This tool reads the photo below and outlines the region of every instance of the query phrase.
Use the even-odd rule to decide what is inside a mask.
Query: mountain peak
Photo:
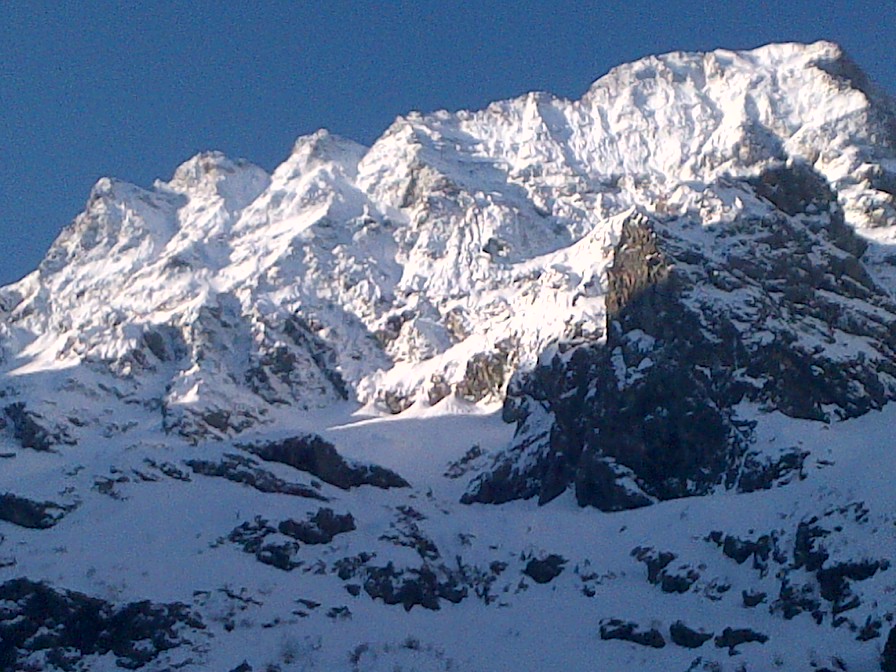
[[[894,525],[892,430],[896,397],[896,153],[892,106],[872,91],[836,44],[822,43],[649,57],[611,70],[578,102],[536,92],[477,110],[400,116],[370,149],[322,130],[300,138],[274,174],[214,151],[194,156],[151,190],[110,179],[99,180],[85,209],[55,242],[38,272],[0,291],[0,667],[22,669],[332,670],[579,669],[712,670],[744,669],[873,669],[896,614],[896,580],[886,544]],[[424,620],[405,614],[413,608],[432,610]]]
[[[291,153],[285,164],[295,169],[308,170],[314,166],[325,163],[337,163],[341,165],[357,164],[368,148],[354,141],[332,133],[326,129],[322,128],[308,135],[300,136],[295,142]]]
[[[201,152],[180,165],[175,171],[171,180],[167,182],[156,181],[157,190],[168,191],[186,195],[192,199],[219,198],[224,202],[224,207],[231,212],[239,210],[249,204],[270,183],[270,178],[263,169],[243,159],[231,160],[219,151]]]

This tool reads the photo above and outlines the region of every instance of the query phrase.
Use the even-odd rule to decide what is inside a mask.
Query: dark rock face
[[[10,422],[15,437],[23,447],[39,451],[51,451],[55,445],[64,444],[71,445],[76,442],[63,431],[49,428],[42,423],[43,418],[27,409],[24,403],[16,402],[6,406],[3,411]]]
[[[742,591],[742,597],[743,605],[748,608],[752,608],[757,606],[765,601],[767,596],[766,592],[756,591]]]
[[[310,486],[286,481],[263,469],[259,468],[256,461],[241,455],[227,454],[221,461],[217,462],[206,460],[189,460],[185,463],[197,474],[227,479],[233,482],[243,484],[265,493],[276,493],[302,497],[323,501],[328,499]]]
[[[765,576],[768,571],[770,555],[776,548],[777,537],[773,534],[761,535],[755,539],[744,539],[718,531],[713,531],[708,536],[706,540],[721,548],[724,555],[740,564],[744,564],[748,559],[752,558],[752,567],[760,571],[760,576]]]
[[[670,636],[672,640],[676,645],[692,649],[699,648],[705,643],[713,637],[713,633],[707,633],[692,629],[686,625],[681,621],[676,621],[670,625]]]
[[[243,551],[254,555],[258,561],[284,571],[290,571],[302,565],[295,559],[300,547],[298,543],[290,539],[282,540],[278,542],[268,539],[278,531],[269,524],[267,520],[258,516],[252,521],[243,523],[232,530],[226,539],[242,547]]]
[[[226,539],[238,545],[246,552],[254,555],[258,561],[285,571],[290,571],[301,566],[302,562],[297,557],[302,544],[315,545],[330,543],[338,535],[356,530],[354,519],[350,513],[336,514],[331,508],[322,508],[302,522],[290,519],[279,522],[276,526],[260,516],[256,516],[254,520],[245,522],[233,529]]]
[[[336,535],[350,532],[356,529],[354,518],[350,513],[342,514],[336,514],[331,508],[321,508],[306,521],[298,522],[290,519],[279,523],[278,528],[279,532],[307,544],[326,544],[331,542]]]
[[[809,166],[782,163],[750,181],[731,181],[726,187],[740,189],[744,200],[753,200],[757,214],[727,223],[706,226],[688,216],[661,222],[636,213],[624,222],[607,277],[605,340],[563,343],[532,372],[519,374],[510,382],[504,416],[518,424],[515,440],[471,485],[462,501],[492,503],[536,496],[544,504],[572,486],[579,504],[609,511],[639,507],[658,500],[705,494],[720,487],[751,491],[785,483],[800,475],[806,452],[795,449],[770,457],[750,447],[752,424],[737,416],[737,405],[746,402],[796,418],[826,421],[862,415],[896,397],[896,304],[876,285],[858,258],[865,246],[844,222],[829,186]],[[867,346],[865,355],[857,351],[856,340]]]
[[[743,492],[750,492],[769,489],[777,485],[784,485],[790,482],[795,478],[804,479],[803,464],[809,455],[808,451],[793,449],[777,457],[761,459],[757,455],[747,454],[744,458],[738,484],[738,491]]]
[[[896,628],[892,628],[889,634],[881,656],[881,672],[896,672]]]
[[[637,623],[625,621],[618,619],[604,619],[600,625],[600,637],[604,640],[618,639],[653,648],[663,648],[666,644],[665,639],[657,629],[640,630]]]
[[[67,508],[51,502],[38,502],[8,493],[0,494],[0,519],[19,526],[34,529],[47,529],[58,523],[67,512]]]
[[[467,363],[464,377],[457,385],[455,391],[458,397],[471,402],[477,402],[487,397],[500,397],[505,379],[505,371],[507,363],[507,352],[495,352],[493,353],[479,353],[473,356]]]
[[[631,555],[639,561],[645,564],[648,572],[647,579],[652,584],[657,584],[660,580],[660,572],[664,570],[677,556],[670,552],[657,552],[655,549],[647,547],[638,547],[632,550]]]
[[[453,574],[449,573],[442,566],[436,570],[425,564],[418,568],[396,570],[392,563],[388,563],[385,567],[366,567],[366,578],[363,586],[365,591],[371,598],[378,599],[389,605],[401,604],[407,612],[417,605],[430,610],[440,610],[439,600],[444,599],[453,603],[458,603],[467,595],[467,590]]]
[[[670,552],[659,552],[649,547],[636,547],[630,554],[637,560],[645,564],[647,569],[647,581],[653,585],[658,585],[664,593],[683,593],[688,592],[696,581],[700,578],[700,574],[692,568],[687,566],[682,566],[672,570],[670,566],[676,555]]]
[[[878,609],[876,596],[861,584],[891,568],[890,558],[867,557],[868,550],[850,548],[856,529],[865,527],[865,534],[875,534],[877,530],[869,509],[863,502],[857,501],[810,516],[783,527],[760,533],[750,530],[750,536],[742,537],[716,530],[709,533],[703,540],[714,545],[722,555],[754,572],[759,585],[748,585],[740,591],[743,607],[758,608],[788,620],[807,613],[819,626],[826,621],[833,627],[849,629],[860,642],[879,637],[882,623],[888,612]],[[864,612],[858,611],[859,606],[865,606]],[[776,583],[777,589],[767,590]]]
[[[340,455],[333,444],[314,434],[285,439],[281,441],[259,444],[241,445],[240,448],[252,453],[264,460],[281,463],[311,474],[327,483],[344,490],[363,485],[371,485],[382,489],[409,487],[409,483],[396,473],[382,467],[351,462]]]
[[[721,634],[715,638],[715,645],[719,648],[728,648],[730,656],[737,653],[736,647],[742,644],[751,642],[764,643],[768,641],[768,636],[748,628],[734,628],[726,627]]]
[[[426,518],[410,506],[399,506],[397,509],[398,515],[396,520],[390,524],[389,531],[379,536],[380,540],[387,541],[395,545],[412,549],[420,556],[423,561],[431,561],[438,560],[441,556],[439,549],[433,540],[429,538],[418,523]]]
[[[119,667],[136,670],[157,658],[163,652],[188,643],[181,632],[186,628],[201,629],[204,625],[181,604],[156,604],[145,602],[116,605],[76,592],[58,591],[45,584],[17,578],[0,585],[0,599],[5,603],[0,619],[0,669],[7,670],[25,669],[26,659],[34,652],[46,652],[48,662],[60,669],[81,669],[80,662],[84,656],[113,654]]]
[[[523,573],[533,579],[536,583],[543,584],[549,583],[561,574],[567,561],[562,556],[555,554],[551,554],[543,558],[534,558],[528,561]]]

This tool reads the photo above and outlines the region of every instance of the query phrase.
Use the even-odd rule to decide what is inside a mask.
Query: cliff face
[[[802,464],[799,450],[770,460],[751,449],[752,409],[823,422],[859,416],[894,398],[894,347],[896,343],[896,307],[888,292],[874,281],[859,258],[868,246],[845,225],[834,195],[823,178],[801,163],[773,166],[755,178],[724,185],[758,204],[755,212],[709,228],[689,218],[657,218],[635,213],[625,220],[606,275],[606,337],[594,342],[571,342],[512,384],[505,405],[505,416],[518,422],[515,442],[471,488],[464,501],[498,502],[535,496],[545,503],[573,485],[579,504],[611,510],[642,506],[652,501],[706,493],[719,486],[746,491],[768,486]]]

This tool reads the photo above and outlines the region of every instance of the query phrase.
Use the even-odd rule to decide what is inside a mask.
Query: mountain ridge
[[[104,177],[35,272],[0,292],[0,595],[0,665],[15,669],[394,669],[587,669],[599,658],[612,670],[877,669],[896,613],[889,547],[896,541],[888,443],[896,386],[896,107],[835,44],[821,43],[650,57],[612,69],[575,102],[536,92],[476,110],[400,116],[369,149],[323,130],[297,140],[288,158],[271,173],[217,152],[200,153],[148,190]],[[38,604],[53,604],[52,624]]]

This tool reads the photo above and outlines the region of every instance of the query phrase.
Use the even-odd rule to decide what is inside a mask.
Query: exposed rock
[[[185,471],[176,465],[170,462],[157,462],[150,458],[144,458],[144,464],[157,470],[169,478],[184,482],[189,482],[192,480],[188,472]]]
[[[806,611],[811,614],[818,624],[823,620],[823,611],[814,586],[805,584],[799,585],[792,583],[788,576],[782,577],[778,598],[770,606],[771,613],[780,613],[787,621]]]
[[[669,631],[672,640],[676,645],[693,649],[698,648],[713,637],[713,633],[704,632],[690,628],[681,621],[676,621],[670,625]]]
[[[380,466],[363,464],[347,460],[339,454],[333,444],[314,434],[309,434],[289,438],[279,441],[255,444],[245,444],[238,446],[264,460],[281,463],[311,474],[329,484],[344,490],[363,485],[370,485],[384,489],[393,488],[409,487],[409,483],[397,474]]]
[[[770,557],[773,551],[781,552],[777,548],[777,535],[773,533],[762,535],[755,539],[742,539],[735,536],[718,531],[712,531],[707,539],[721,548],[724,555],[739,564],[743,564],[752,557],[752,568],[759,570],[761,576],[765,576],[768,571]]]
[[[684,568],[680,573],[674,573],[668,570],[663,570],[660,583],[660,587],[663,592],[682,594],[688,592],[700,577],[700,573],[691,568]]]
[[[815,213],[829,210],[831,205],[836,202],[836,196],[826,181],[807,164],[798,161],[787,164],[781,164],[769,167],[756,178],[749,180],[758,196],[771,202],[780,210],[791,216],[808,212]],[[861,255],[865,248],[852,251],[857,257]]]
[[[600,626],[600,637],[604,640],[618,639],[653,648],[663,648],[666,644],[665,639],[659,631],[655,629],[641,630],[637,623],[615,619],[602,619]]]
[[[488,397],[501,399],[505,380],[505,372],[507,361],[507,354],[501,351],[490,353],[477,353],[467,363],[464,378],[455,385],[455,394],[466,401],[477,402]]]
[[[504,416],[518,423],[514,441],[470,487],[462,501],[493,503],[536,496],[543,504],[573,486],[579,504],[612,511],[678,497],[706,494],[720,487],[749,491],[784,484],[801,475],[806,452],[795,448],[776,457],[749,451],[752,424],[737,417],[737,404],[748,401],[795,418],[823,420],[855,417],[881,407],[896,395],[896,304],[874,281],[858,257],[864,247],[851,236],[826,181],[802,163],[773,166],[756,181],[729,181],[727,187],[740,189],[744,199],[764,199],[767,216],[750,216],[704,229],[705,241],[698,244],[682,235],[689,222],[665,223],[636,212],[624,221],[606,277],[606,339],[586,339],[566,350],[556,346],[531,373],[518,373],[509,386]],[[856,339],[868,345],[866,353],[850,354]],[[733,235],[743,244],[729,244]]]
[[[861,581],[869,579],[875,575],[878,571],[889,567],[888,561],[870,560],[857,561],[828,564],[817,571],[816,576],[822,597],[833,604],[834,613],[838,613],[858,605],[858,598],[852,595],[848,581]],[[854,598],[855,602],[850,602],[850,598]]]
[[[750,591],[744,590],[742,593],[742,600],[745,607],[752,608],[757,606],[766,600],[767,593],[760,591]]]
[[[285,571],[290,571],[302,564],[294,560],[300,547],[297,543],[290,541],[286,541],[276,542],[266,541],[255,552],[256,557],[259,562],[266,564]]]
[[[768,636],[748,628],[734,628],[726,627],[721,634],[715,638],[715,645],[719,648],[728,648],[729,655],[735,655],[737,652],[736,647],[742,644],[754,642],[763,643],[768,641]]]
[[[881,629],[883,625],[881,619],[869,615],[860,628],[856,637],[857,641],[863,642],[879,638],[881,635]]]
[[[34,529],[47,529],[58,523],[70,509],[51,502],[39,502],[8,493],[0,494],[0,519],[19,526]]]
[[[143,333],[143,343],[153,356],[161,362],[167,362],[179,359],[189,354],[182,331],[174,326],[164,325],[156,325],[151,328],[147,328]]]
[[[766,490],[778,485],[786,485],[796,478],[803,479],[805,475],[803,468],[806,459],[809,455],[809,451],[793,449],[771,460],[766,456],[759,456],[751,453],[745,456],[737,487],[738,491],[746,493],[761,490]]]
[[[295,345],[309,353],[314,363],[339,397],[345,400],[349,399],[351,395],[347,385],[337,367],[337,357],[332,346],[317,334],[308,320],[298,315],[295,315],[285,321],[283,327],[284,333],[292,340]]]
[[[326,544],[331,542],[336,535],[346,533],[356,529],[354,519],[350,513],[342,514],[336,514],[331,508],[321,508],[306,521],[297,522],[291,519],[280,522],[278,526],[279,532],[307,544]]]
[[[403,325],[407,322],[414,319],[415,315],[414,311],[410,310],[405,310],[399,313],[390,315],[385,319],[384,326],[373,333],[375,339],[384,347],[396,340],[400,335]]]
[[[896,627],[890,629],[890,631],[883,649],[880,664],[881,672],[896,672]]]
[[[233,482],[243,484],[265,493],[276,493],[302,497],[323,501],[328,501],[326,497],[322,495],[310,486],[285,481],[269,472],[258,467],[257,462],[244,456],[233,454],[226,454],[220,462],[193,459],[185,462],[195,473],[207,476],[224,478]]]
[[[645,563],[647,570],[647,577],[649,582],[655,585],[661,581],[661,571],[665,569],[677,556],[673,553],[664,551],[660,552],[650,547],[638,547],[632,550],[631,555],[639,561]]]
[[[443,376],[439,374],[434,374],[430,380],[430,385],[427,391],[428,404],[432,407],[451,394],[451,386]]]
[[[402,393],[398,391],[389,389],[382,392],[378,397],[379,402],[390,414],[397,415],[408,409],[415,402],[411,395]]]
[[[561,574],[567,561],[562,556],[555,554],[551,554],[543,558],[533,558],[529,560],[523,571],[523,573],[533,579],[536,583],[545,584],[550,582]]]
[[[471,329],[468,316],[462,307],[456,306],[446,313],[443,320],[446,328],[454,341],[459,342],[464,340],[471,334]]]
[[[817,525],[818,517],[813,517],[809,520],[800,522],[797,528],[793,552],[793,567],[797,569],[804,567],[807,571],[812,572],[818,571],[829,557],[829,553],[819,541],[830,534],[829,530]]]
[[[336,574],[342,581],[347,581],[357,576],[367,564],[375,558],[375,554],[363,552],[353,556],[341,558],[334,563],[332,567],[336,570]]]
[[[418,605],[431,610],[440,610],[439,600],[444,599],[453,603],[458,603],[467,595],[467,589],[459,584],[458,578],[441,567],[436,570],[425,564],[418,568],[397,570],[391,562],[383,567],[366,567],[366,577],[364,581],[364,589],[371,598],[377,598],[390,605],[401,604],[407,612]]]
[[[299,542],[311,545],[326,544],[331,542],[336,535],[355,530],[354,518],[350,514],[338,515],[328,508],[321,508],[306,521],[284,520],[275,526],[260,516],[256,516],[254,520],[242,523],[231,531],[226,539],[238,545],[246,552],[254,555],[258,561],[285,571],[290,571],[303,565],[297,556],[301,547]]]
[[[380,536],[380,540],[388,541],[396,545],[413,549],[424,561],[440,559],[441,555],[437,546],[419,527],[418,522],[422,521],[425,517],[414,509],[406,506],[398,507],[399,516],[397,520],[390,524],[390,530]]]
[[[4,411],[12,426],[13,432],[15,437],[23,447],[39,451],[51,451],[54,446],[62,444],[73,445],[77,443],[62,429],[49,429],[44,423],[44,419],[38,415],[28,410],[23,402],[15,402],[4,407]]]
[[[218,440],[232,434],[237,434],[256,424],[260,418],[247,409],[225,409],[212,407],[201,409],[194,409],[180,404],[172,405],[166,401],[161,408],[164,432],[171,434],[175,434],[186,440],[192,445],[197,445],[203,441]]]
[[[253,522],[245,522],[235,528],[228,536],[228,540],[242,547],[245,552],[254,555],[258,561],[285,571],[290,571],[302,565],[295,559],[300,547],[298,543],[292,539],[288,538],[270,539],[277,536],[277,530],[273,527],[263,518],[257,515]]]
[[[74,652],[81,663],[89,656],[115,655],[117,666],[129,669],[139,669],[166,651],[187,644],[183,629],[203,629],[203,625],[183,604],[156,604],[141,601],[118,606],[77,592],[57,590],[45,584],[23,579],[16,579],[0,585],[0,599],[5,604],[0,619],[0,670],[25,669],[26,660],[34,652],[45,652],[49,659],[64,663],[69,653]]]
[[[460,458],[450,463],[444,473],[445,478],[456,479],[462,477],[470,471],[476,468],[476,463],[484,456],[484,452],[479,445],[474,445]]]

